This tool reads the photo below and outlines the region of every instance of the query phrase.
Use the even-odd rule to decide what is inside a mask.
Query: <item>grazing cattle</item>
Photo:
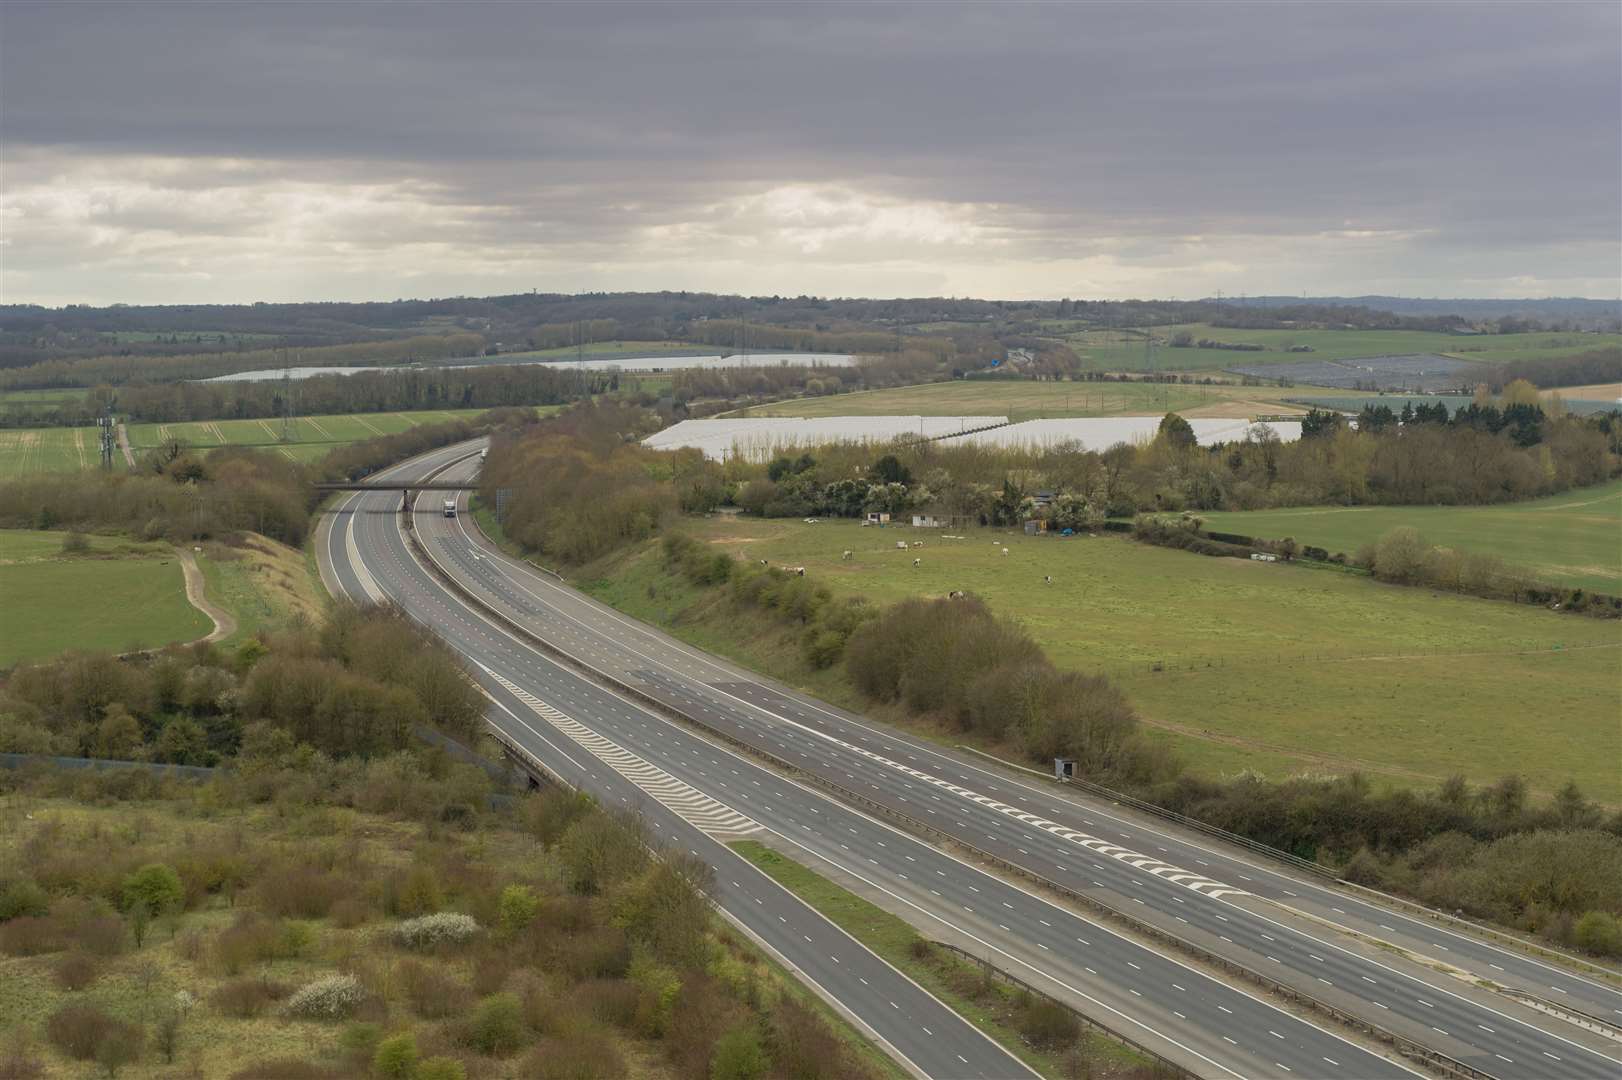
[[[1009,555],[1009,549],[1004,546],[1001,550],[1001,555],[1005,557]]]
[[[948,599],[954,600],[959,599],[963,599],[966,595],[964,591],[960,590],[953,590],[948,595]]]
[[[842,554],[842,561],[851,561],[853,557],[853,552],[850,550],[845,550]]]
[[[761,565],[768,565],[768,560],[763,558],[759,560]]]
[[[916,568],[921,565],[921,558],[913,558],[913,567]]]
[[[1051,586],[1053,582],[1051,575],[1048,575],[1044,577],[1045,584]]]
[[[902,550],[906,550],[908,546],[907,542],[903,541],[896,541],[896,548]]]
[[[797,567],[783,566],[779,568],[782,572],[798,576],[803,577],[805,573],[805,567]]]
[[[910,544],[914,548],[920,548],[925,545],[923,541],[917,541]]]

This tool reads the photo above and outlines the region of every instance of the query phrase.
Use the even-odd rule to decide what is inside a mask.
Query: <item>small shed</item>
[[[870,512],[865,515],[865,521],[871,525],[880,525],[889,523],[891,520],[891,514],[887,512]]]
[[[911,523],[914,528],[944,528],[949,527],[948,521],[935,515],[927,514],[912,514]]]

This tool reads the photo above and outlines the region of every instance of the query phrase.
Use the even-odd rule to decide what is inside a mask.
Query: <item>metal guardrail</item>
[[[1452,929],[1512,947],[1527,954],[1578,969],[1583,973],[1613,983],[1622,982],[1622,974],[1597,963],[1492,927],[1342,878],[1334,869],[1124,793],[1081,778],[1070,778],[1065,784],[1195,830],[1321,877],[1372,902],[1380,903],[1445,925]],[[1054,778],[1043,772],[1001,758],[966,744],[955,744],[956,748],[1006,767],[1029,773],[1049,783],[1058,784]]]
[[[985,958],[977,956],[967,950],[948,942],[932,940],[931,944],[956,955],[992,973],[999,979],[1063,1008],[1087,1026],[1103,1033],[1154,1059],[1158,1066],[1180,1080],[1199,1080],[1196,1074],[1151,1048],[1119,1033],[1096,1021],[1066,1002],[1046,991],[998,967]]]
[[[1371,1035],[1405,1057],[1425,1065],[1454,1080],[1498,1080],[1494,1076],[1409,1039],[1200,946],[1099,899],[1071,889],[964,841],[952,834],[911,817],[798,766],[706,722],[609,673],[590,666],[531,631],[449,575],[412,532],[407,532],[407,541],[427,563],[435,577],[460,596],[479,607],[512,632],[611,689],[682,721],[756,759],[762,759],[792,777],[831,792],[844,802],[892,820],[912,832],[938,840],[972,854],[977,858],[1070,898],[1153,939],[1169,944],[1196,958],[1263,987],[1293,1003],[1306,1006],[1339,1023]],[[1122,1041],[1130,1041],[1114,1029],[1103,1028]]]

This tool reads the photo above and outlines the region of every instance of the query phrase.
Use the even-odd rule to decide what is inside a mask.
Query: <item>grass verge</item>
[[[1082,1075],[1104,1078],[1130,1074],[1139,1069],[1152,1069],[1155,1063],[1145,1055],[1096,1031],[1084,1031],[1073,1047],[1037,1047],[1020,1032],[1020,1023],[1031,996],[993,977],[986,969],[930,944],[912,926],[791,859],[756,841],[737,841],[728,845],[777,882],[924,988],[1043,1076]],[[1078,1072],[1076,1066],[1083,1061],[1092,1064],[1092,1072]]]

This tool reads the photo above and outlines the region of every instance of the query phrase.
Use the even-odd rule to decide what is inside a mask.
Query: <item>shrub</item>
[[[639,999],[641,992],[636,985],[620,979],[592,979],[577,985],[574,996],[588,1014],[598,1021],[629,1029],[635,1024]]]
[[[68,1004],[59,1009],[48,1018],[46,1025],[46,1034],[51,1043],[68,1056],[83,1061],[95,1060],[105,1043],[113,1042],[119,1051],[140,1047],[140,1030],[132,1025],[116,1019],[94,1005],[82,1004]]]
[[[358,980],[349,975],[332,975],[315,981],[301,988],[289,998],[283,1010],[286,1015],[297,1018],[321,1020],[335,1020],[351,1016],[365,1000],[366,994]]]
[[[287,996],[288,988],[283,984],[260,978],[235,978],[227,981],[219,986],[210,997],[211,1002],[221,1013],[238,1018],[246,1018],[258,1015],[273,1003]]]
[[[438,968],[407,960],[397,967],[396,973],[415,1014],[426,1019],[438,1019],[461,1014],[466,1010],[470,996],[466,988],[452,976]]]
[[[470,916],[454,912],[442,912],[406,920],[392,928],[391,937],[396,944],[412,949],[430,949],[442,946],[461,945],[473,939],[480,930],[477,920]]]
[[[48,894],[35,882],[26,878],[10,881],[4,889],[0,889],[0,923],[23,916],[42,917],[48,913],[50,901]]]
[[[170,866],[159,862],[145,865],[125,878],[122,887],[123,904],[126,910],[141,906],[154,915],[178,909],[184,897],[184,890],[178,873]]]
[[[549,1037],[540,1041],[523,1063],[523,1075],[531,1080],[596,1080],[600,1078],[626,1075],[626,1064],[612,1042],[598,1033],[585,1032],[566,1038]]]
[[[415,1073],[415,1080],[467,1080],[466,1069],[460,1061],[446,1056],[436,1056],[422,1061],[418,1066]],[[606,1073],[602,1075],[615,1075],[612,1073]]]
[[[1573,942],[1580,948],[1602,956],[1622,956],[1622,924],[1608,912],[1594,910],[1587,912],[1577,920],[1572,933]]]
[[[526,1037],[520,1002],[513,994],[503,993],[494,995],[482,1001],[470,1022],[467,1034],[469,1044],[480,1052],[494,1056],[507,1056],[523,1046]]]
[[[768,1063],[758,1028],[751,1022],[729,1030],[717,1041],[711,1059],[710,1074],[711,1080],[755,1080],[766,1072]]]
[[[302,1059],[292,1058],[277,1058],[245,1067],[231,1074],[231,1080],[331,1080],[336,1074],[321,1066]]]
[[[12,956],[32,956],[61,950],[65,947],[66,935],[58,922],[50,918],[23,915],[0,924],[0,953]]]
[[[93,982],[99,972],[99,965],[94,958],[82,952],[74,951],[66,954],[57,961],[53,974],[57,984],[65,990],[74,991],[82,990]]]
[[[500,919],[502,927],[508,934],[515,934],[533,921],[539,909],[539,900],[531,888],[521,884],[510,884],[503,889],[499,900]]]
[[[407,1032],[382,1040],[378,1045],[372,1059],[372,1070],[376,1075],[393,1080],[412,1080],[417,1070],[418,1054],[414,1036]]]
[[[1080,1022],[1070,1010],[1057,1003],[1043,999],[1033,999],[1023,1009],[1018,1021],[1020,1031],[1027,1041],[1039,1047],[1057,1049],[1075,1041],[1081,1033]]]
[[[310,919],[325,918],[337,903],[352,891],[351,881],[335,873],[325,872],[310,866],[274,866],[267,869],[256,886],[258,906],[268,914]]]
[[[856,1068],[838,1037],[816,1013],[797,999],[782,997],[774,1006],[771,1013],[768,1041],[775,1073],[796,1080],[817,1080],[822,1077],[837,1078],[862,1075],[862,1070]]]

